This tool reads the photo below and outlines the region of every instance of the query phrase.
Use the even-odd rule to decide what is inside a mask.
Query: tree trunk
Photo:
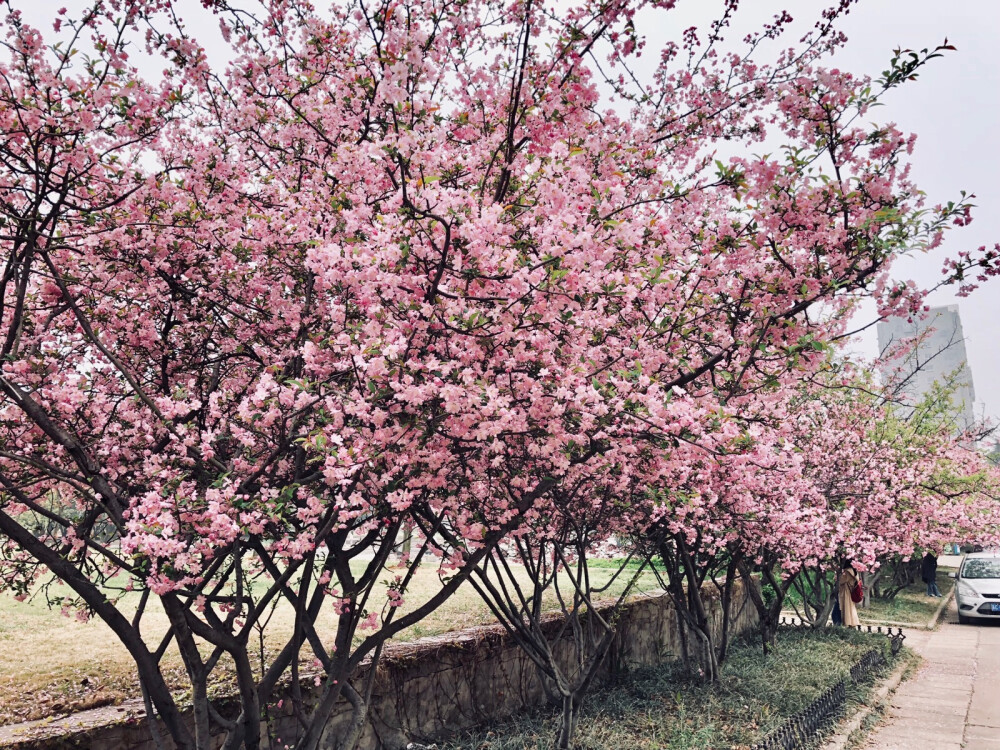
[[[722,625],[718,650],[718,661],[720,665],[724,664],[727,657],[730,638],[731,620],[732,594],[739,563],[739,556],[734,554],[727,565],[724,582],[720,592],[720,605],[722,609]]]
[[[578,714],[578,705],[573,695],[563,695],[562,704],[562,712],[559,731],[555,747],[559,750],[571,750],[572,746],[572,739],[574,735]]]
[[[138,671],[152,703],[175,745],[176,750],[194,750],[193,741],[182,716],[161,673],[158,663],[141,638],[138,628],[133,626],[107,599],[104,593],[83,575],[71,564],[31,534],[6,513],[0,511],[0,531],[46,566],[85,601],[121,641],[135,661]],[[154,723],[157,719],[152,714],[148,720]],[[12,490],[8,483],[4,481],[5,489]]]
[[[362,695],[349,683],[344,683],[343,692],[352,707],[351,719],[341,744],[344,750],[354,750],[360,742],[364,728],[367,715],[367,705]]]

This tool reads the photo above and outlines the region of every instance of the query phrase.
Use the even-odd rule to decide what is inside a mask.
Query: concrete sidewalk
[[[956,606],[952,600],[937,631],[908,631],[906,645],[915,649],[926,661],[917,674],[901,685],[893,696],[886,723],[873,731],[864,747],[870,750],[1000,750],[1000,622],[991,622],[981,625],[958,625]]]

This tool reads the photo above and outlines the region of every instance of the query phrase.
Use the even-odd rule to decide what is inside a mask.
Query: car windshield
[[[976,579],[1000,578],[1000,559],[967,559],[961,573],[961,578]]]

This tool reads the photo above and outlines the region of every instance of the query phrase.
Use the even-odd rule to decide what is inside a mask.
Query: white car
[[[1000,618],[1000,552],[991,551],[967,554],[957,574],[952,574],[956,579],[955,593],[960,622],[964,624],[977,619]]]

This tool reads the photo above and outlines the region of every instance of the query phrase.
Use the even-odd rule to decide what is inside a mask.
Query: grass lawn
[[[908,623],[917,626],[924,626],[934,614],[943,599],[926,597],[926,584],[921,581],[917,582],[899,592],[892,601],[871,600],[868,607],[859,609],[859,616],[863,623],[890,622]],[[943,596],[947,597],[954,584],[954,580],[948,576],[952,569],[939,568],[937,574],[937,585]]]
[[[733,750],[746,749],[806,706],[824,690],[847,675],[852,664],[871,648],[884,646],[886,638],[838,628],[828,628],[814,633],[805,629],[781,631],[778,651],[765,659],[753,636],[735,643],[720,683],[712,688],[684,680],[673,665],[637,671],[620,683],[596,689],[586,700],[576,736],[577,747],[583,750]],[[438,744],[445,750],[543,750],[551,746],[558,722],[554,711],[543,710]],[[860,701],[870,686],[857,686],[850,697]]]
[[[101,621],[79,622],[47,606],[43,595],[22,603],[0,594],[0,726],[117,703],[140,696],[132,659],[111,631]],[[468,584],[430,616],[398,635],[397,640],[410,640],[494,621],[490,611]],[[265,656],[285,643],[294,619],[291,608],[283,604],[272,614],[264,634]],[[404,612],[430,597],[441,586],[435,569],[426,568],[418,572],[405,598]],[[143,621],[143,638],[155,647],[167,629],[167,619],[161,608],[151,602]],[[170,685],[180,688],[188,682],[177,651],[173,646],[164,659],[164,672]],[[334,618],[331,606],[319,616],[317,630],[332,643]],[[139,594],[129,594],[119,602],[119,609],[130,618],[136,607]],[[644,574],[638,582],[637,593],[660,588],[654,574]],[[593,569],[592,579],[602,583],[612,576],[612,569]],[[221,671],[214,688],[224,691],[232,673]],[[385,587],[378,593],[382,599],[369,605],[369,610],[383,608]],[[624,576],[607,595],[617,595],[626,580]],[[386,571],[385,579],[391,578],[393,571]]]

